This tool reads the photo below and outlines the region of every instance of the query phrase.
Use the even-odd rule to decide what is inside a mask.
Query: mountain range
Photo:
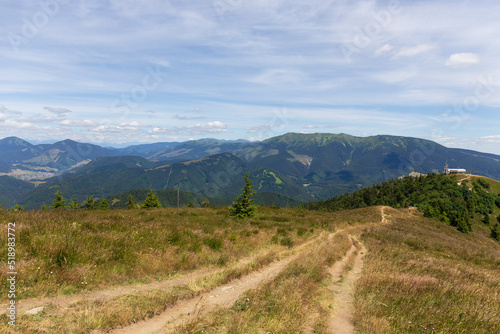
[[[33,145],[17,137],[10,137],[0,140],[0,201],[5,207],[17,204],[35,208],[45,203],[50,205],[57,185],[66,198],[77,198],[80,202],[92,194],[97,198],[104,198],[136,189],[148,189],[159,190],[179,188],[184,191],[203,195],[208,198],[233,198],[238,195],[243,184],[243,175],[248,172],[257,192],[274,193],[287,197],[295,203],[326,199],[336,195],[347,193],[416,171],[421,173],[440,172],[446,163],[451,167],[459,167],[490,178],[500,179],[500,156],[461,149],[447,148],[434,142],[417,138],[384,135],[367,137],[323,133],[309,134],[289,133],[258,142],[207,139],[181,142],[171,142],[136,145],[118,149],[66,140],[52,144]]]

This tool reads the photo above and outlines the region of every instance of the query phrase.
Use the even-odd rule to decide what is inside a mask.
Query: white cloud
[[[0,121],[4,121],[10,118],[10,116],[2,112],[0,112]]]
[[[60,115],[64,114],[72,112],[71,111],[71,110],[63,108],[45,107],[44,108],[44,109],[49,111],[55,114]]]
[[[393,58],[398,59],[396,58],[407,57],[412,57],[417,55],[420,54],[429,52],[431,50],[437,48],[433,45],[429,44],[418,44],[420,45],[409,47],[402,47],[399,51],[394,54]]]
[[[91,127],[99,125],[94,121],[90,120],[65,120],[59,123],[59,124],[64,126],[73,127]]]
[[[472,65],[477,64],[480,62],[480,58],[478,54],[472,53],[456,53],[456,54],[449,55],[451,56],[445,61],[445,66],[450,67],[464,67]]]
[[[280,69],[269,69],[256,76],[250,78],[248,81],[264,85],[273,85],[291,84],[289,83],[297,84],[301,81],[304,75],[302,72],[294,70]]]
[[[219,121],[212,121],[214,122],[210,122],[203,124],[196,124],[181,128],[176,128],[187,133],[191,135],[200,135],[220,133],[224,132],[228,132],[227,129],[227,125]]]
[[[500,144],[500,135],[493,135],[489,136],[484,136],[480,138],[484,140],[486,141],[495,142],[499,142]]]
[[[27,122],[19,122],[15,120],[12,120],[8,119],[4,121],[4,125],[8,127],[10,127],[18,129],[22,129],[31,128],[35,127],[35,125],[31,123]]]
[[[374,55],[377,56],[379,56],[385,53],[392,51],[394,48],[395,47],[389,44],[385,44],[385,45],[375,51]]]
[[[125,122],[118,125],[121,127],[131,127],[135,128],[140,127],[145,127],[145,125],[139,122],[135,121],[130,121],[132,122]]]
[[[478,6],[464,0],[457,0],[457,5],[436,1],[403,1],[396,12],[389,10],[391,1],[283,0],[221,1],[228,5],[222,14],[213,1],[131,0],[80,0],[61,7],[61,11],[15,54],[9,42],[0,45],[2,76],[0,115],[1,123],[0,132],[34,138],[78,138],[86,134],[112,142],[153,140],[147,129],[164,140],[170,132],[180,139],[230,132],[234,139],[250,135],[278,135],[288,131],[298,131],[339,123],[343,131],[354,134],[387,132],[425,137],[430,121],[415,114],[415,108],[427,116],[436,116],[475,93],[474,80],[494,71],[500,44],[497,27],[500,2],[489,0],[487,6]],[[21,34],[21,18],[38,10],[27,1],[5,2],[0,13],[3,30]],[[339,47],[344,43],[352,44],[357,51],[348,65]],[[277,115],[271,111],[280,106],[298,109],[296,121],[288,115]],[[500,104],[497,84],[491,98],[480,102],[497,108]],[[45,132],[28,126],[50,124],[51,119],[59,127]],[[399,113],[387,113],[386,120],[379,118],[381,106],[389,106]],[[486,123],[487,134],[495,134],[499,121]],[[469,137],[478,137],[472,125],[461,129]],[[91,124],[80,121],[58,124],[68,118],[95,121]],[[467,71],[449,71],[454,67],[474,65]],[[123,108],[110,108],[116,98],[123,102]],[[465,50],[481,56],[480,60],[460,53]],[[160,76],[166,70],[155,71],[157,65],[169,69],[168,76]],[[482,107],[473,116],[484,119]],[[391,119],[405,118],[405,123],[395,124]],[[4,120],[11,120],[12,129],[5,125]],[[334,108],[345,108],[345,116]],[[367,111],[356,115],[356,107]],[[487,119],[498,120],[499,115],[491,115]],[[203,114],[192,111],[198,107],[203,109]],[[13,109],[21,111],[23,117],[17,116]],[[209,122],[218,119],[223,126]],[[18,131],[20,126],[28,127],[26,131]]]
[[[227,129],[227,125],[219,121],[215,121],[202,124],[198,124],[182,127],[168,128],[164,128],[156,127],[147,133],[154,134],[182,135],[208,135],[212,134],[225,133],[229,132]]]
[[[272,132],[272,127],[270,123],[266,123],[258,126],[257,127],[247,128],[247,132],[250,133],[262,133],[266,134],[270,132]]]
[[[200,119],[204,119],[207,117],[203,116],[196,116],[184,115],[180,115],[176,114],[178,115],[173,116],[173,118],[181,120],[189,120]]]
[[[18,120],[35,123],[49,123],[61,120],[65,116],[59,117],[60,116],[54,117],[46,116],[39,114],[37,114],[33,116],[26,116],[18,118]]]

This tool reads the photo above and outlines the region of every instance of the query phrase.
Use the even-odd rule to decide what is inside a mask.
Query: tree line
[[[238,218],[250,217],[255,215],[256,209],[253,198],[256,193],[253,189],[254,188],[247,172],[244,177],[245,183],[241,194],[237,196],[233,203],[229,207],[229,215]],[[68,202],[63,196],[58,186],[54,196],[51,208],[56,210],[65,209],[110,210],[110,206],[107,199],[95,200],[93,194],[80,204],[76,198]],[[143,203],[136,203],[132,194],[129,194],[126,206],[129,209],[143,208],[141,209],[160,208],[162,207],[157,194],[150,188]],[[200,203],[200,207],[210,207],[210,203],[208,199]],[[12,210],[16,212],[24,211],[24,207],[17,205]],[[196,207],[191,199],[186,207]],[[45,202],[40,209],[44,211],[48,209]]]
[[[485,180],[479,178],[470,184],[465,181],[459,182],[456,176],[450,176],[438,174],[431,174],[415,178],[410,176],[400,179],[393,179],[367,188],[361,189],[353,193],[334,197],[324,201],[313,202],[305,204],[307,208],[317,210],[335,211],[347,209],[352,209],[378,205],[390,206],[396,208],[415,206],[427,217],[435,217],[465,233],[472,231],[471,219],[477,214],[481,215],[483,224],[491,225],[490,215],[494,212],[495,205],[500,208],[500,195],[491,191],[490,184]],[[492,236],[498,240],[499,224],[491,226]],[[500,215],[496,219],[500,224]]]

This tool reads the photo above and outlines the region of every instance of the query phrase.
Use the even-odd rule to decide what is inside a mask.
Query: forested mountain
[[[434,142],[416,138],[388,136],[356,137],[344,134],[300,134],[290,133],[260,142],[258,146],[234,152],[235,154],[255,164],[275,169],[305,187],[319,199],[323,199],[349,192],[417,171],[423,173],[443,171],[443,167],[447,162],[451,166],[473,170],[484,176],[500,179],[500,156],[465,150],[447,148]]]
[[[34,157],[41,152],[42,152],[42,148],[33,145],[28,142],[16,137],[8,137],[0,140],[0,162],[7,163],[15,163],[30,159]]]
[[[33,190],[35,187],[33,184],[20,180],[7,176],[0,176],[0,205],[7,207],[12,207],[19,202],[20,198],[25,194]]]
[[[147,189],[150,185],[157,190],[179,187],[183,190],[202,194],[211,197],[231,197],[238,193],[243,172],[249,172],[259,191],[274,192],[301,201],[322,200],[354,191],[416,171],[421,173],[440,172],[446,163],[455,168],[463,168],[483,176],[500,179],[500,156],[468,150],[447,148],[434,142],[416,138],[389,136],[356,137],[345,134],[331,134],[325,133],[305,134],[290,133],[258,142],[236,141],[208,139],[180,142],[137,145],[122,149],[109,149],[94,145],[65,140],[54,144],[34,145],[13,136],[0,141],[0,173],[28,180],[37,180],[38,187],[23,197],[22,202],[29,206],[36,206],[52,196],[54,186],[59,185],[67,193],[80,199],[94,194],[100,198],[134,189]]]
[[[123,155],[119,152],[103,148],[97,145],[77,142],[69,139],[51,144],[47,144],[33,145],[17,137],[9,137],[0,140],[0,161],[2,164],[1,168],[6,174],[13,169],[24,170],[28,173],[32,171],[42,171],[51,172],[57,174],[67,170],[83,162],[87,162],[102,156],[114,156]]]
[[[236,141],[231,141],[211,139],[206,139],[202,140],[195,140],[182,143],[154,153],[147,156],[148,160],[165,161],[172,163],[175,162],[198,159],[217,154],[224,153],[233,153],[240,149],[255,146],[255,143],[240,140]]]
[[[33,208],[41,206],[43,202],[50,204],[58,185],[63,194],[70,199],[76,198],[80,202],[93,195],[97,198],[104,198],[114,194],[119,194],[134,189],[146,189],[150,187],[154,190],[171,189],[179,189],[188,192],[198,193],[211,198],[233,198],[239,194],[244,183],[243,174],[249,173],[254,185],[254,189],[260,192],[270,192],[285,195],[295,200],[302,202],[314,200],[304,189],[277,172],[270,169],[252,166],[240,159],[228,153],[224,153],[200,159],[180,163],[163,165],[151,168],[148,161],[138,157],[104,158],[99,159],[70,173],[49,179],[47,183],[41,185],[20,199],[21,204]],[[104,160],[113,163],[109,164],[101,164]]]

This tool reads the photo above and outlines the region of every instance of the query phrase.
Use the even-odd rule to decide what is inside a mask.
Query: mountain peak
[[[13,136],[9,137],[7,137],[1,140],[0,141],[0,147],[4,148],[4,149],[8,148],[17,149],[23,147],[25,147],[24,148],[33,146],[32,144],[20,138]]]

